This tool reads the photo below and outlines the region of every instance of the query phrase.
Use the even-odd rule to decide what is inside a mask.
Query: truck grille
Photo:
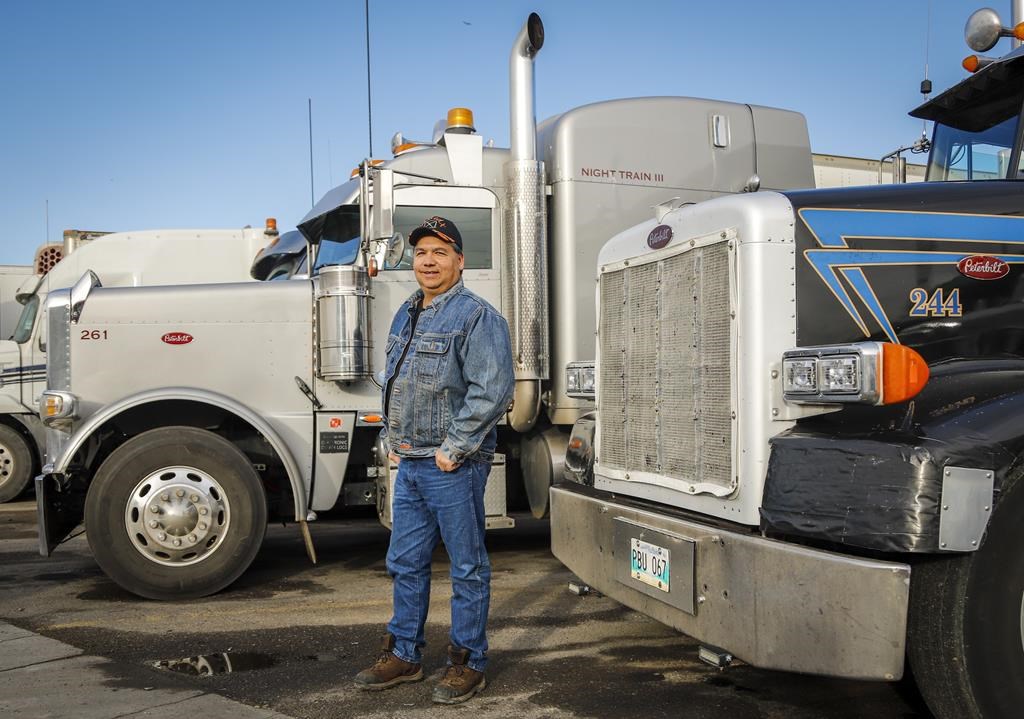
[[[650,472],[689,483],[731,487],[731,385],[729,251],[726,241],[658,261],[601,274],[600,368],[598,399],[601,423],[599,457],[600,465],[622,471]]]

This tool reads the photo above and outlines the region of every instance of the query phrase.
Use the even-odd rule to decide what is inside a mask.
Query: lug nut
[[[197,503],[199,500],[199,496],[196,494],[192,494],[189,498],[192,503]]]
[[[204,507],[200,509],[200,514],[205,516],[208,512],[208,509]]]
[[[180,498],[184,497],[185,492],[181,489],[179,489],[175,492],[176,497]]]
[[[197,539],[196,535],[193,534],[188,536],[189,541],[193,543],[197,541]]]
[[[206,530],[207,528],[207,524],[205,523],[201,523],[198,525],[198,529],[201,530]]]
[[[150,510],[150,511],[154,513],[158,513],[159,509],[157,505],[151,505]]]
[[[157,536],[160,541],[166,541],[167,537],[166,533],[162,532],[160,532]]]
[[[156,528],[160,525],[159,524],[156,520],[151,520],[149,524],[151,528]]]
[[[161,500],[165,502],[169,501],[170,497],[168,493],[163,493],[161,496]]]
[[[177,546],[181,546],[181,542],[182,543],[180,539],[175,539],[173,542],[174,546],[179,547]]]

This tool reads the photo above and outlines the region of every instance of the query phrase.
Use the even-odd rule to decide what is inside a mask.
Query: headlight
[[[787,395],[793,393],[817,393],[817,359],[784,359],[783,363],[784,383],[784,391]]]
[[[891,343],[865,342],[848,345],[799,348],[785,352],[783,358],[783,396],[789,402],[820,404],[846,402],[855,402],[880,405],[906,401],[919,393],[928,379],[929,373],[926,361],[915,351],[905,346]]]
[[[42,422],[48,426],[55,426],[77,417],[77,398],[72,393],[48,390],[41,394],[39,411]]]
[[[580,399],[593,400],[596,394],[595,367],[594,362],[577,362],[569,363],[566,367],[566,381],[567,385],[566,394],[571,397]]]

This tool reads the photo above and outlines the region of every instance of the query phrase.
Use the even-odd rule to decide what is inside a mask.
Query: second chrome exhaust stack
[[[537,13],[532,13],[515,39],[510,56],[510,138],[511,160],[503,167],[508,195],[503,218],[505,271],[503,275],[503,300],[510,327],[516,382],[514,402],[508,417],[509,425],[518,432],[526,432],[534,426],[540,413],[541,382],[549,378],[548,278],[547,274],[546,205],[544,194],[544,164],[537,160],[533,62],[544,41],[543,23]]]

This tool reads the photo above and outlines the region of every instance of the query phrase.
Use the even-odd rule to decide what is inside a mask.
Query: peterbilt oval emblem
[[[672,238],[672,228],[667,225],[658,225],[649,233],[647,240],[648,246],[652,249],[660,249],[666,246]]]
[[[193,336],[187,333],[181,332],[171,332],[164,334],[160,339],[165,343],[173,345],[180,345],[187,344],[193,341]]]
[[[958,262],[957,267],[960,273],[969,278],[980,280],[994,280],[1004,278],[1009,272],[1009,266],[1007,262],[993,256],[976,255],[965,257]]]

